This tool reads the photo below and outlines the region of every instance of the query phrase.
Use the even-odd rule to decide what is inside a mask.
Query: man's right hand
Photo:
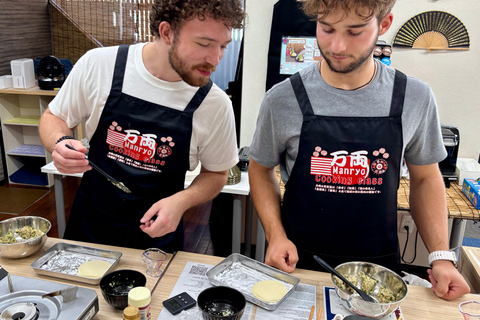
[[[52,154],[54,164],[58,171],[68,174],[82,173],[92,169],[85,157],[87,150],[80,141],[72,139],[68,139],[60,142],[55,145]],[[64,145],[68,144],[75,148],[78,151],[71,150]]]
[[[266,264],[277,268],[285,272],[290,273],[294,271],[296,267],[298,260],[298,255],[296,247],[292,241],[285,237],[268,243],[268,248],[266,254],[265,262]]]

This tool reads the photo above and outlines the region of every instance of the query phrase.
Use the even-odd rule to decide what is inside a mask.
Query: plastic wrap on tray
[[[111,264],[110,268],[104,274],[111,272],[116,266],[120,260],[122,253],[117,251],[113,251],[94,248],[64,243],[57,243],[31,264],[31,266],[36,272],[38,274],[56,277],[91,284],[99,284],[102,277],[96,278],[89,278],[78,275],[78,268],[84,263],[88,261],[97,260],[105,261]]]
[[[242,255],[238,254],[232,254],[207,272],[207,276],[213,285],[222,285],[231,287],[236,289],[244,294],[246,300],[268,310],[274,310],[292,293],[299,282],[299,278]],[[252,288],[258,281],[273,280],[283,283],[287,287],[287,292],[279,302],[267,302],[259,299],[252,294]]]

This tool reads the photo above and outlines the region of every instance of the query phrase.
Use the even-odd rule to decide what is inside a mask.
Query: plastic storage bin
[[[458,177],[457,183],[462,187],[464,178],[475,179],[479,178],[480,176],[480,165],[475,159],[467,158],[458,158],[457,160],[455,173]]]

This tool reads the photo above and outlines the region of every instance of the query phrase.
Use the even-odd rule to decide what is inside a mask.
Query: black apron
[[[303,114],[303,121],[300,138],[299,151],[290,177],[286,185],[282,208],[282,220],[288,236],[297,247],[299,255],[298,268],[324,270],[312,257],[315,253],[333,266],[349,261],[365,261],[380,264],[395,270],[398,262],[397,216],[397,191],[399,183],[403,142],[401,118],[406,84],[406,77],[402,72],[396,71],[389,117],[339,117],[319,116],[314,113],[301,78],[298,72],[290,78],[295,94]]]
[[[151,205],[163,198],[168,197],[184,189],[185,174],[189,167],[189,156],[193,114],[200,105],[212,86],[212,82],[199,89],[184,111],[180,111],[139,99],[122,93],[123,82],[128,53],[128,44],[119,47],[115,65],[112,88],[100,118],[98,126],[90,142],[89,159],[113,177],[125,184],[133,193],[127,194],[117,188],[95,170],[85,172],[75,199],[65,233],[65,238],[74,240],[143,249],[154,247],[169,251],[183,249],[183,221],[179,223],[176,231],[159,238],[152,238],[140,229],[140,220]]]
[[[301,37],[308,36],[316,37],[316,22],[314,21],[305,14],[301,8],[301,2],[294,0],[280,0],[274,5],[270,36],[267,65],[266,86],[266,92],[274,85],[290,77],[290,75],[280,74],[282,38],[286,36],[297,36]]]

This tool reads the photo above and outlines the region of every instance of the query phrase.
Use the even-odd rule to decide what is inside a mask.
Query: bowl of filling
[[[217,286],[215,287],[211,287],[204,290],[200,293],[197,299],[198,306],[202,312],[203,319],[208,320],[240,320],[244,312],[244,309],[246,305],[246,300],[243,294],[235,289],[224,286]]]
[[[30,256],[40,250],[44,245],[47,239],[47,234],[51,228],[51,224],[48,220],[41,217],[33,216],[24,216],[4,220],[0,222],[0,256],[8,258],[22,258]]]
[[[376,264],[365,262],[348,262],[338,265],[335,269],[354,285],[361,289],[374,298],[375,302],[364,301],[353,289],[337,277],[332,274],[332,279],[337,294],[346,308],[355,314],[377,319],[385,317],[395,311],[408,294],[408,288],[404,280],[397,274],[391,270],[382,266]]]
[[[100,286],[102,294],[107,303],[118,309],[125,309],[128,305],[128,294],[131,289],[138,287],[145,286],[147,280],[144,274],[135,270],[117,270],[103,276],[100,282]]]

